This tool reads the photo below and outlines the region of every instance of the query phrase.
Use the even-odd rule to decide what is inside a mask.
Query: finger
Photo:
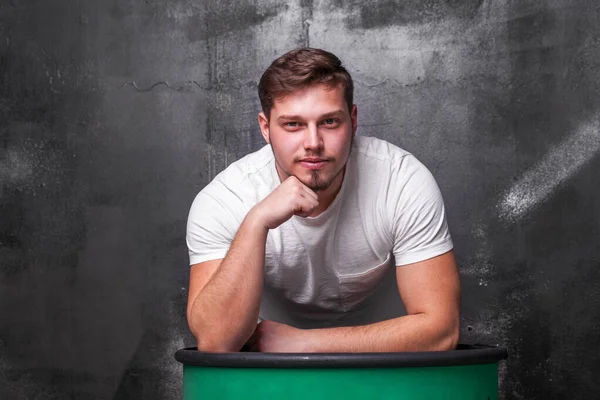
[[[296,178],[294,181],[295,185],[296,185],[303,190],[300,191],[304,194],[306,194],[313,198],[318,199],[318,195],[311,189],[305,184],[298,179]]]
[[[292,183],[293,181],[293,185],[298,185],[303,191],[304,192],[308,193],[310,196],[315,198],[316,200],[318,197],[318,195],[298,178],[292,175],[288,178]]]
[[[313,212],[314,208],[312,208],[308,211],[304,211],[302,210],[295,213],[295,215],[300,216],[298,217],[306,218],[310,216]]]
[[[313,191],[309,188],[305,186],[301,186],[301,190],[298,191],[298,193],[301,197],[306,199],[310,202],[315,204],[318,205],[318,195]]]
[[[301,185],[293,187],[290,199],[295,214],[302,212],[307,212],[311,208],[315,208],[318,204],[318,199],[312,196],[305,190],[304,190]]]
[[[300,198],[298,201],[302,207],[303,211],[308,211],[309,208],[315,209],[319,204],[318,199],[319,198],[315,198],[309,195],[305,192],[301,193]]]
[[[310,199],[304,197],[300,197],[302,198],[297,199],[297,203],[295,209],[295,214],[299,216],[305,217],[310,216],[314,210],[318,205],[318,202],[312,198]]]
[[[303,193],[307,193],[308,195],[316,200],[318,200],[318,195],[311,189],[307,186],[303,184],[302,183]]]

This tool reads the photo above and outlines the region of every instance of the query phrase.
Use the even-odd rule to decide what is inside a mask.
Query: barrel
[[[498,363],[509,356],[506,348],[479,344],[473,345],[459,344],[455,350],[438,352],[335,353],[270,353],[248,352],[216,353],[202,352],[194,348],[184,348],[175,353],[176,360],[183,364],[183,388],[184,400],[202,399],[245,400],[286,399],[290,400],[373,399],[484,400],[498,400]]]

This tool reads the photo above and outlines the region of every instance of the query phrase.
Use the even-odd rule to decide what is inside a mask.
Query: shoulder
[[[273,176],[271,172],[274,160],[272,151],[270,145],[265,145],[260,149],[241,158],[231,164],[221,172],[207,185],[201,190],[200,194],[203,193],[213,195],[221,193],[225,190],[229,192],[236,193],[243,197],[251,196],[251,192],[255,192],[260,191],[264,188],[271,188],[273,184]]]
[[[274,159],[270,146],[266,145],[258,151],[251,153],[232,163],[207,184],[195,197],[191,206],[191,214],[210,214],[223,209],[233,214],[241,216],[273,190],[274,181],[272,172]]]
[[[366,158],[381,160],[398,160],[411,154],[407,151],[385,140],[374,137],[366,136],[356,136],[353,143],[353,151],[354,151]]]
[[[386,177],[397,179],[399,178],[410,179],[415,172],[428,172],[427,168],[411,153],[387,141],[374,137],[356,136],[353,145],[353,154],[358,167],[359,174],[377,177],[379,181]]]
[[[214,178],[212,182],[224,184],[224,185],[236,187],[250,183],[270,183],[271,178],[269,167],[273,160],[273,154],[269,145],[265,145],[260,149],[241,158],[231,164]]]
[[[441,193],[434,177],[430,170],[411,153],[391,143],[380,139],[369,137],[360,137],[352,147],[356,149],[355,156],[356,166],[355,171],[357,177],[359,197],[366,199],[370,199],[383,209],[395,214],[400,208],[404,213],[411,207],[418,209],[428,202],[441,203]]]

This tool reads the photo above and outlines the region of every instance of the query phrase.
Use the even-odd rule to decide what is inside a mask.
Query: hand
[[[275,229],[295,215],[306,217],[310,216],[318,205],[318,198],[317,194],[301,182],[294,176],[290,176],[263,200],[254,206],[252,210],[253,214],[257,216],[266,229]]]
[[[247,342],[250,351],[261,352],[286,353],[311,352],[308,339],[308,331],[300,329],[284,324],[268,320],[263,320],[257,326],[253,334]]]

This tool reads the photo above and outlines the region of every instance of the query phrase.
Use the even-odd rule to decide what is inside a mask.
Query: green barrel
[[[184,400],[207,399],[242,399],[246,400],[285,399],[294,400],[317,399],[372,399],[491,400],[498,399],[498,362],[507,358],[507,349],[480,345],[459,345],[456,350],[443,352],[387,353],[252,353],[248,352],[230,353],[204,353],[192,348],[179,350],[174,357],[183,364],[183,386]]]

